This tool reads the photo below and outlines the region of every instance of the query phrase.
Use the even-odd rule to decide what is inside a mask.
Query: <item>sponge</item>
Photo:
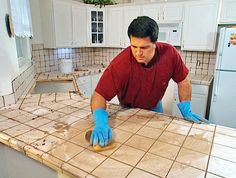
[[[108,145],[103,147],[99,145],[93,145],[93,150],[97,152],[108,150],[115,148],[116,146],[115,142],[112,140],[110,141],[109,141]],[[92,130],[90,130],[86,132],[85,137],[86,141],[90,142],[90,138],[91,136]]]

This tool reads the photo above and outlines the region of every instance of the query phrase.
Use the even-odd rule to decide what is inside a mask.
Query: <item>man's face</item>
[[[138,37],[133,37],[132,34],[130,38],[131,48],[133,55],[139,64],[140,63],[145,63],[146,66],[149,63],[153,57],[155,53],[156,44],[151,41],[150,37],[146,37],[142,38]]]

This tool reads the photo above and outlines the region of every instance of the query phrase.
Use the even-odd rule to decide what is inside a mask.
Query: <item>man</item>
[[[183,62],[180,55],[174,47],[166,43],[156,42],[157,41],[159,29],[157,23],[152,19],[146,16],[141,16],[132,21],[128,29],[128,35],[130,39],[130,45],[114,58],[103,74],[99,82],[91,99],[91,108],[93,112],[95,126],[90,139],[91,144],[98,144],[102,146],[106,146],[112,137],[112,131],[108,124],[108,114],[106,110],[106,101],[110,101],[113,97],[117,95],[121,105],[133,108],[139,108],[151,110],[158,112],[163,112],[161,100],[164,95],[170,79],[172,79],[177,83],[180,102],[178,106],[184,118],[193,122],[200,123],[200,117],[192,112],[190,108],[191,90],[190,82],[187,77],[188,73],[188,69]]]

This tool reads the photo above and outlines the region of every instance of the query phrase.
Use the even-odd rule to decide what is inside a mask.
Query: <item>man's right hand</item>
[[[112,129],[109,127],[108,122],[108,114],[106,110],[101,108],[97,109],[96,108],[93,112],[94,120],[94,124],[95,126],[92,132],[90,139],[90,144],[92,145],[96,145],[98,144],[103,147],[104,146],[108,145],[109,140],[113,139],[112,138]]]

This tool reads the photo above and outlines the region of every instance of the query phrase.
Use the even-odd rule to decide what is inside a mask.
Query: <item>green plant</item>
[[[118,4],[114,1],[116,0],[83,0],[84,3],[89,4],[94,4],[95,6],[99,5],[101,9],[101,7],[107,5],[111,5]]]

